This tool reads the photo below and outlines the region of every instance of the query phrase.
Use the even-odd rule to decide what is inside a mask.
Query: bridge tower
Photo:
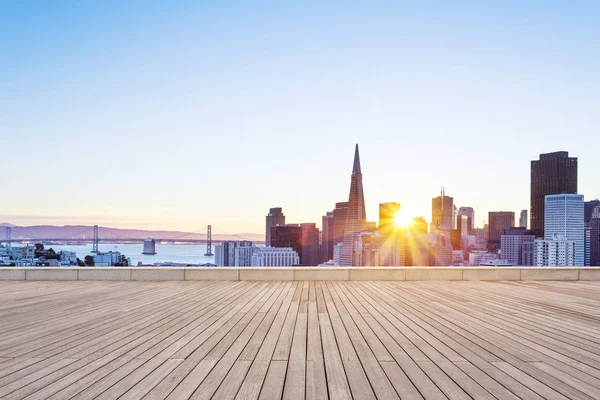
[[[93,248],[92,253],[99,253],[98,246],[99,239],[98,232],[98,225],[94,225],[93,234]]]
[[[11,241],[12,243],[11,236],[11,227],[6,227],[6,243],[7,248],[11,249]]]
[[[212,249],[212,240],[211,225],[208,225],[207,230],[207,250],[205,254],[205,256],[213,256]]]

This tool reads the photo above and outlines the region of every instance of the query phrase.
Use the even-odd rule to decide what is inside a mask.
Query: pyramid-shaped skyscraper
[[[340,261],[341,266],[351,266],[356,265],[354,256],[356,244],[356,235],[364,231],[366,227],[366,214],[363,187],[358,144],[356,144],[348,203],[347,218],[345,226],[343,243]]]

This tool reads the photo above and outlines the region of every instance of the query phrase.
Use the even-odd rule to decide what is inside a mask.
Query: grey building
[[[271,228],[278,225],[285,225],[285,216],[282,211],[282,207],[277,207],[275,208],[270,208],[269,213],[266,217],[266,235],[265,240],[266,246],[271,246]]]
[[[501,233],[501,258],[520,266],[530,266],[534,265],[535,245],[536,236],[534,232],[525,228],[512,228],[510,229],[503,229]]]

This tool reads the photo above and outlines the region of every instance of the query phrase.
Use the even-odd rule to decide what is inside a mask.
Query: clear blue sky
[[[337,202],[347,199],[355,142],[360,144],[368,218],[376,221],[378,202],[399,201],[407,213],[431,219],[431,201],[443,184],[458,206],[475,206],[478,225],[493,211],[529,209],[529,162],[543,152],[566,150],[579,158],[579,189],[589,199],[600,196],[598,165],[600,158],[600,1],[349,2],[179,1],[156,3],[149,1],[18,1],[0,4],[0,144],[4,177],[0,181],[0,219],[17,224],[54,224],[97,223],[104,226],[163,228],[199,231],[212,222],[215,232],[262,232],[267,208],[281,205],[290,222],[316,221]]]

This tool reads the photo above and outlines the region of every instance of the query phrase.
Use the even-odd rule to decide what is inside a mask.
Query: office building
[[[593,211],[589,222],[590,234],[590,266],[600,266],[600,206],[596,206]]]
[[[534,231],[529,231],[525,228],[514,228],[512,229],[504,229],[501,234],[501,258],[515,265],[526,266],[534,266],[535,243],[536,237]]]
[[[544,230],[545,234],[544,239],[551,240],[558,236],[574,243],[574,249],[575,253],[574,266],[584,266],[585,250],[584,213],[584,206],[583,195],[573,194],[558,194],[554,195],[547,195],[545,198]]]
[[[432,230],[442,230],[449,231],[454,228],[454,214],[455,210],[452,197],[445,195],[445,189],[442,188],[440,196],[432,199],[432,220],[431,224]]]
[[[336,244],[333,247],[333,257],[334,265],[336,266],[340,266],[341,264],[341,259],[343,243],[341,242]]]
[[[589,226],[585,226],[584,229],[584,266],[591,266],[591,229]]]
[[[332,211],[325,214],[322,218],[321,240],[320,251],[320,262],[323,263],[333,259],[334,232],[334,212]]]
[[[573,266],[576,264],[575,248],[575,242],[571,240],[566,240],[565,237],[555,233],[550,239],[535,239],[535,255],[534,266],[560,267]]]
[[[334,232],[333,237],[333,244],[342,243],[344,238],[344,234],[348,211],[348,202],[337,202],[335,208],[333,211],[333,223],[334,227],[333,228]]]
[[[254,247],[250,241],[240,241],[234,250],[235,256],[234,266],[245,267],[252,266],[252,257],[254,252],[257,247]]]
[[[425,219],[421,216],[417,217],[413,217],[412,223],[410,227],[410,231],[417,234],[423,234],[428,233],[428,225]]]
[[[388,202],[384,203],[379,203],[379,223],[378,230],[384,237],[390,234],[397,228],[396,219],[397,216],[400,211],[401,207],[400,203],[392,202]]]
[[[215,246],[215,266],[235,266],[235,249],[238,244],[236,241],[223,241],[223,242]]]
[[[261,267],[286,267],[295,266],[300,264],[300,259],[296,251],[291,248],[277,248],[268,246],[266,247],[254,247],[252,257],[252,266]]]
[[[472,231],[470,227],[470,224],[469,217],[465,215],[461,215],[459,214],[456,218],[456,229],[459,233],[459,237],[462,238],[462,237],[470,235]]]
[[[458,209],[457,216],[457,223],[458,225],[458,221],[461,216],[466,216],[467,218],[467,235],[473,235],[473,231],[475,227],[474,225],[475,221],[474,210],[472,207],[467,207],[463,206]]]
[[[596,199],[595,200],[587,201],[584,204],[584,222],[588,225],[592,217],[593,212],[596,207],[600,207],[600,200]]]
[[[522,228],[527,228],[528,220],[528,214],[527,210],[522,210],[520,214],[519,223],[519,227]]]
[[[275,208],[270,208],[269,213],[266,217],[266,238],[265,240],[266,246],[270,246],[271,232],[271,228],[278,225],[285,225],[285,216],[282,211],[282,207],[277,207]]]
[[[577,193],[577,177],[578,161],[576,157],[569,157],[568,151],[561,151],[547,154],[540,154],[539,160],[535,160],[531,161],[531,183],[530,225],[530,229],[535,231],[538,237],[545,237],[544,233],[545,221],[544,223],[545,214],[544,210],[545,202],[545,196],[564,193],[569,194],[573,194]]]
[[[301,252],[301,265],[306,266],[317,266],[319,263],[319,229],[317,228],[315,223],[300,223],[301,231],[301,243],[302,247]]]
[[[278,225],[271,228],[271,247],[282,248],[292,248],[298,254],[301,264],[302,260],[302,228],[297,224],[287,224],[285,225]]]
[[[348,204],[347,217],[344,231],[344,235],[341,259],[341,266],[351,266],[355,265],[354,254],[356,247],[356,235],[364,231],[366,227],[366,213],[363,187],[358,145],[357,143],[355,151]]]
[[[487,247],[489,251],[496,251],[500,249],[501,241],[501,230],[513,228],[515,223],[515,212],[499,211],[497,212],[489,212],[488,217],[488,232]]]

